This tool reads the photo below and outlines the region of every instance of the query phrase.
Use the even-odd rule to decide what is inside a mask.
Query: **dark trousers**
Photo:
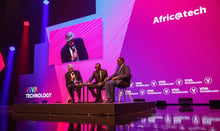
[[[78,99],[82,98],[81,97],[81,87],[68,86],[67,88],[70,96],[71,96],[72,101],[74,101],[74,90],[76,90],[77,91]]]
[[[92,93],[93,97],[96,97],[96,99],[101,100],[102,99],[101,96],[101,91],[103,87],[99,86],[95,87],[92,87],[88,86],[87,88],[88,88],[91,93]],[[94,89],[96,89],[97,93],[95,93]]]
[[[115,87],[122,88],[127,88],[130,84],[130,82],[122,81],[124,80],[120,80],[116,79],[118,80],[111,80],[106,82],[105,85],[106,98],[109,99],[113,99],[114,101],[115,97]]]
[[[122,80],[109,80],[111,81],[107,81],[105,84],[105,88],[106,96],[107,99],[113,99],[114,101],[115,97],[115,87],[118,87],[120,84]]]

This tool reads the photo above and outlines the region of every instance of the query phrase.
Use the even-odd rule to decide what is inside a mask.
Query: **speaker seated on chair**
[[[193,99],[188,97],[182,97],[184,98],[179,98],[179,100],[178,100],[180,105],[184,106],[188,106],[192,104],[193,104]]]

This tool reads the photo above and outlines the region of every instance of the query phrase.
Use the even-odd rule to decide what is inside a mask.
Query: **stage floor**
[[[26,113],[14,113],[13,115],[13,119],[16,120],[21,120],[38,121],[50,121],[59,122],[59,121],[71,123],[82,123],[102,125],[106,125],[111,126],[128,124],[132,122],[138,120],[142,118],[150,117],[154,115],[155,115],[156,110],[155,109],[151,109],[151,110],[140,112],[131,113],[122,115],[114,116],[105,116],[89,115],[91,116],[83,115],[75,115],[57,114],[44,114]]]
[[[185,106],[173,105],[167,105],[164,109],[152,108],[144,112],[137,112],[125,114],[114,116],[90,115],[61,114],[49,114],[27,113],[14,113],[14,106],[9,108],[0,108],[1,119],[0,123],[9,130],[23,131],[36,130],[40,130],[44,131],[51,130],[63,130],[65,131],[70,130],[74,130],[78,129],[83,131],[94,130],[110,130],[114,131],[129,130],[133,131],[138,130],[149,130],[147,131],[155,130],[159,130],[168,131],[173,130],[177,131],[188,130],[207,130],[220,131],[220,109],[210,109],[210,106],[204,105]]]
[[[70,115],[88,115],[86,116],[93,115],[112,116],[124,115],[126,114],[139,112],[143,112],[150,111],[155,108],[155,103],[153,102],[136,102],[134,103],[83,103],[63,104],[20,104],[14,105],[14,113],[37,114],[51,114]]]

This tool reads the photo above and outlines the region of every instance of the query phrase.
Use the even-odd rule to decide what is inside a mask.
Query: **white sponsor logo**
[[[184,79],[186,85],[187,84],[202,84],[202,81],[193,81],[193,79]]]
[[[141,89],[139,92],[140,95],[143,96],[146,94],[144,89]]]
[[[162,94],[162,92],[156,92],[152,89],[148,89],[150,90],[147,90],[147,94],[150,94],[148,95],[153,94]]]
[[[51,98],[52,94],[53,93],[39,93],[38,91],[38,87],[36,86],[29,86],[31,87],[27,87],[26,90],[26,95],[25,93],[26,97],[27,98]]]
[[[138,87],[149,87],[149,84],[144,84],[141,82],[135,82],[135,86]]]
[[[169,95],[170,93],[170,89],[168,88],[164,88],[163,91],[164,96],[165,95]]]
[[[50,98],[52,94],[53,93],[39,93],[35,94],[26,94],[26,98]]]
[[[190,90],[191,95],[192,94],[196,94],[198,91],[199,90],[195,87],[191,87]]]
[[[176,20],[181,20],[179,19],[189,17],[197,15],[204,14],[206,13],[206,8],[201,6],[200,7],[199,9],[198,9],[186,11],[180,12],[175,13],[177,14],[168,14],[165,16],[161,15],[160,17],[154,17],[154,19],[153,24],[158,23],[167,22],[171,20],[171,21]]]
[[[206,77],[205,76],[204,81],[206,84],[211,84],[212,82],[212,78],[210,77]]]
[[[167,86],[174,85],[174,83],[167,83],[166,80],[160,80],[159,82],[158,80],[159,86]]]
[[[134,86],[134,82],[131,82],[130,84],[130,88],[133,88]]]
[[[199,90],[200,88],[200,93],[216,93],[220,91],[218,90],[211,90],[207,87],[200,87]]]
[[[198,115],[194,115],[192,118],[192,123],[195,125],[199,125],[200,121],[200,119]]]
[[[177,86],[181,86],[183,84],[183,80],[179,78],[178,79],[177,78],[175,82]]]
[[[172,88],[171,91],[172,89],[172,94],[185,94],[189,92],[187,91],[180,91],[180,89],[178,88]]]
[[[151,86],[154,87],[156,87],[157,86],[157,82],[154,80],[151,81]]]

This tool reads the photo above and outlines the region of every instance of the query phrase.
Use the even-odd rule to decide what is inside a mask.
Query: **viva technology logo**
[[[161,15],[160,17],[154,17],[154,19],[153,24],[165,22],[167,22],[171,20],[171,21],[174,20],[181,20],[179,19],[189,17],[197,15],[204,14],[206,13],[206,8],[201,6],[199,7],[201,8],[197,9],[188,11],[178,12],[175,14],[168,14],[165,16]]]
[[[38,87],[37,86],[33,86],[31,87],[27,87],[26,92],[25,96],[26,94],[26,98],[50,98],[52,95],[52,93],[38,93]]]
[[[38,90],[37,86],[32,86],[34,87],[28,87],[27,89],[27,93],[37,93],[38,91]]]

